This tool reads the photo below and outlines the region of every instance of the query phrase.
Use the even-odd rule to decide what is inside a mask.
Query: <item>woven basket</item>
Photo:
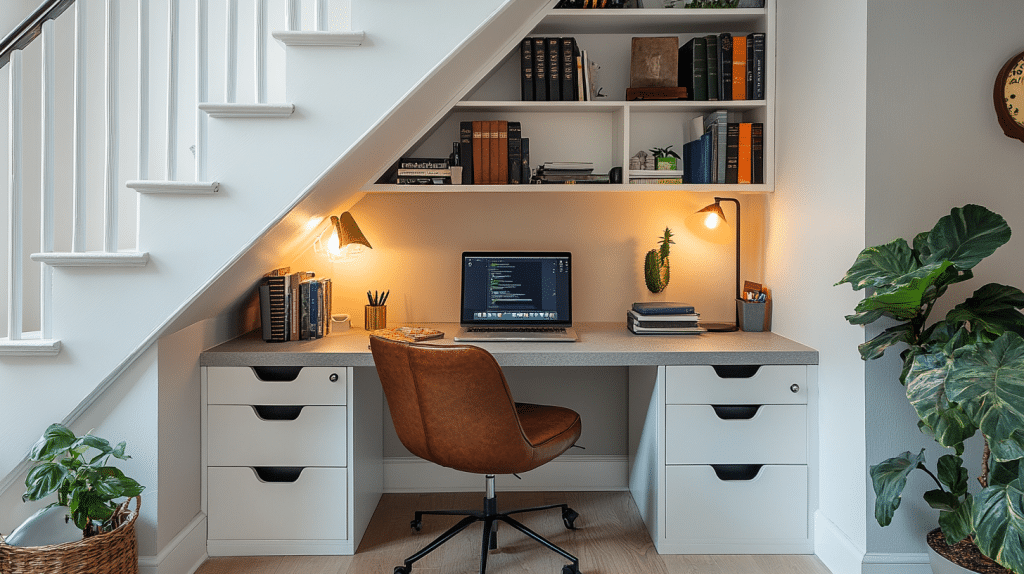
[[[128,499],[117,508],[114,515],[115,528],[111,531],[77,541],[53,545],[33,547],[18,547],[5,544],[0,536],[0,574],[138,574],[138,553],[134,524],[138,516],[141,505],[141,497],[137,495],[135,511],[129,510],[128,506],[132,499]]]

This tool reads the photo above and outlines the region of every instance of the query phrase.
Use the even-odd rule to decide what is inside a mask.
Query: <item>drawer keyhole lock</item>
[[[339,378],[337,373],[331,373],[329,377],[330,382],[337,382]]]
[[[800,389],[800,385],[793,383],[790,387],[791,392],[794,393],[798,393]]]

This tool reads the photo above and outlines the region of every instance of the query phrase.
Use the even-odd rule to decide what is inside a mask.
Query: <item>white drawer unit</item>
[[[643,456],[647,465],[656,459],[657,479],[635,480],[630,486],[650,528],[660,554],[726,554],[813,553],[811,527],[814,419],[811,408],[813,378],[807,365],[725,366],[665,366],[654,371],[631,370],[631,384],[639,397],[649,396],[659,404],[644,415],[636,448],[637,457]]]
[[[380,494],[382,485],[379,477],[381,408],[379,385],[364,385],[359,393],[364,408],[353,415],[354,388],[351,367],[258,367],[206,366],[204,381],[204,497],[208,517],[207,551],[210,556],[288,554],[353,554]],[[353,424],[361,424],[365,430],[353,432]]]

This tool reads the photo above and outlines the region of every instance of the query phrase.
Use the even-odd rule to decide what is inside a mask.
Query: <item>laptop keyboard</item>
[[[476,332],[480,333],[487,332],[496,332],[519,333],[525,332],[548,333],[565,333],[567,329],[560,327],[468,327],[467,332]]]

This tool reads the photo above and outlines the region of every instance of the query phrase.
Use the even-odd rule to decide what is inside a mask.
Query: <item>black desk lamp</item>
[[[711,204],[688,217],[685,222],[686,226],[698,236],[716,243],[728,243],[728,237],[723,233],[713,233],[720,225],[728,223],[720,204],[723,200],[735,203],[736,210],[735,235],[736,256],[735,295],[736,300],[740,300],[740,288],[739,284],[740,274],[740,204],[738,200],[733,198],[715,197],[715,203]],[[734,312],[737,320],[732,323],[710,323],[701,321],[700,325],[709,331],[727,332],[737,330],[738,322],[738,308]]]

